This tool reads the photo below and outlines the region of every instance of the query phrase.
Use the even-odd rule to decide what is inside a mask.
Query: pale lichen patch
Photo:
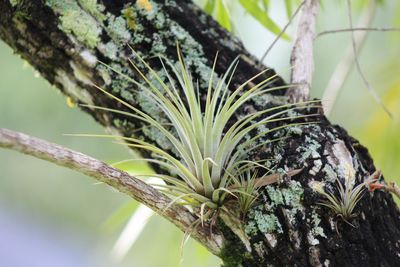
[[[113,60],[117,59],[118,48],[116,44],[114,42],[110,41],[105,44],[100,44],[99,47],[99,52],[100,50],[103,54],[104,55],[110,59]]]
[[[327,163],[322,170],[324,171],[326,175],[325,176],[325,180],[329,182],[333,182],[336,181],[337,177],[337,175],[333,168],[332,168],[330,164]]]
[[[324,191],[325,182],[318,181],[312,180],[310,182],[309,180],[308,186],[315,191],[319,193]]]
[[[302,146],[296,149],[296,153],[297,152],[301,153],[301,158],[300,162],[303,162],[310,158],[319,158],[320,156],[318,150],[321,146],[321,144],[316,140],[307,136],[306,135],[304,147]]]
[[[110,76],[109,70],[106,66],[102,65],[98,65],[96,68],[96,69],[100,75],[103,80],[105,84],[106,85],[110,85],[112,81],[111,74]]]
[[[314,165],[310,171],[308,172],[312,175],[316,175],[321,169],[322,165],[322,161],[319,159],[314,161]]]
[[[76,65],[75,63],[71,61],[70,64],[71,68],[73,69],[74,75],[79,81],[87,85],[92,85],[92,82],[89,76],[87,76],[91,74],[90,73]]]
[[[268,243],[271,248],[277,247],[276,246],[278,242],[276,235],[270,233],[266,233],[265,236]]]
[[[79,0],[79,3],[82,8],[89,13],[94,17],[100,21],[103,21],[106,17],[103,12],[105,9],[104,5],[97,3],[97,0]]]
[[[90,67],[95,67],[96,63],[97,65],[97,60],[96,56],[89,51],[89,50],[86,49],[82,51],[81,50],[80,55],[86,65]]]
[[[257,253],[260,257],[263,257],[266,251],[265,250],[265,246],[264,246],[263,242],[258,242],[254,244],[254,248]]]
[[[339,140],[333,145],[332,150],[333,154],[336,160],[334,162],[331,157],[327,158],[330,163],[330,164],[335,166],[335,162],[336,163],[337,169],[339,176],[346,180],[349,179],[353,179],[355,176],[356,171],[355,171],[351,154],[347,148],[344,142],[340,140]],[[353,185],[354,183],[354,179],[353,181],[348,181],[350,182],[349,184]]]
[[[253,235],[259,232],[266,233],[270,233],[274,232],[278,233],[282,233],[282,227],[277,216],[275,215],[278,207],[282,207],[287,217],[289,224],[294,225],[296,222],[296,217],[299,212],[304,213],[304,208],[302,204],[302,198],[304,191],[301,184],[296,181],[289,181],[286,188],[281,188],[274,186],[267,186],[265,190],[269,200],[265,205],[261,205],[250,211],[248,217],[248,221],[246,225],[246,233]]]
[[[290,181],[289,183],[289,187],[287,188],[282,189],[282,193],[285,200],[285,205],[289,207],[289,208],[284,209],[286,210],[290,225],[291,224],[295,224],[296,220],[296,215],[300,213],[302,214],[302,217],[304,217],[304,207],[302,204],[301,200],[304,193],[304,190],[299,182],[295,181]]]
[[[60,15],[60,24],[59,28],[68,34],[72,33],[77,40],[85,44],[90,48],[95,48],[100,40],[100,34],[102,30],[99,26],[96,20],[88,13],[80,7],[76,1],[70,0],[66,0],[62,1],[58,0],[46,0],[46,5],[53,9],[56,14]]]
[[[246,234],[251,235],[249,236],[257,234],[260,230],[261,233],[269,233],[274,232],[283,233],[283,230],[281,225],[277,217],[273,213],[269,214],[265,213],[262,211],[262,207],[260,207],[249,211],[248,216],[249,220],[245,227],[245,230]]]
[[[129,42],[132,38],[132,37],[127,27],[126,20],[121,16],[116,17],[113,15],[109,15],[108,20],[108,25],[106,29],[106,30],[111,37],[116,43],[121,44],[125,44]]]
[[[314,209],[311,214],[311,220],[312,228],[311,232],[314,237],[318,236],[326,238],[327,237],[324,232],[322,227],[320,225],[321,219]]]
[[[92,96],[84,89],[78,86],[74,80],[72,80],[66,72],[62,70],[57,70],[56,73],[55,80],[60,83],[63,87],[67,95],[69,95],[76,103],[79,99],[79,101],[84,103],[93,105],[93,103]]]
[[[318,245],[319,244],[320,244],[319,240],[316,238],[315,237],[310,230],[307,235],[307,238],[309,245],[314,246]]]

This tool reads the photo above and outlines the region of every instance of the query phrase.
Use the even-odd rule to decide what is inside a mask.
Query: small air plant
[[[337,194],[330,192],[325,191],[323,183],[319,182],[313,182],[311,186],[313,189],[325,197],[327,199],[317,203],[321,205],[328,207],[335,214],[351,225],[348,221],[356,216],[356,213],[353,212],[355,208],[361,199],[363,195],[365,188],[372,192],[371,188],[379,178],[381,174],[380,171],[375,171],[372,175],[368,177],[361,183],[355,186],[355,180],[354,173],[352,176],[350,171],[348,177],[346,177],[344,184],[338,179],[336,179],[336,188]]]
[[[236,197],[237,202],[239,210],[243,216],[247,214],[248,210],[252,207],[253,204],[257,199],[259,195],[259,188],[261,187],[257,186],[258,171],[260,170],[251,168],[241,172],[239,172],[238,176],[232,178],[232,185],[227,190],[237,190],[238,193]],[[273,181],[276,182],[276,180]]]
[[[348,220],[356,216],[354,209],[360,200],[362,196],[364,189],[366,189],[364,183],[359,184],[355,186],[350,182],[350,179],[346,179],[344,186],[337,178],[336,183],[337,194],[330,192],[326,192],[322,186],[314,186],[313,188],[327,199],[317,203],[321,205],[328,207],[332,212],[338,216],[342,217],[344,220]]]
[[[202,216],[224,205],[227,199],[237,199],[240,209],[246,212],[254,202],[257,195],[258,186],[278,177],[264,174],[262,163],[245,160],[243,156],[260,146],[251,144],[268,134],[293,125],[298,125],[304,123],[290,123],[265,130],[247,139],[245,137],[262,125],[267,125],[273,122],[282,122],[316,115],[286,115],[291,111],[302,108],[311,107],[310,103],[317,103],[313,101],[306,102],[301,105],[289,104],[273,107],[260,111],[248,114],[238,119],[235,116],[235,112],[251,99],[262,94],[288,87],[286,86],[269,88],[276,75],[255,84],[255,80],[262,75],[265,71],[258,74],[236,88],[232,93],[228,90],[238,62],[237,58],[232,62],[223,76],[215,81],[214,74],[210,75],[205,99],[200,99],[198,86],[193,79],[189,70],[178,47],[179,68],[167,59],[159,58],[167,77],[167,83],[140,56],[133,52],[146,69],[147,76],[129,59],[132,66],[146,83],[142,84],[131,78],[113,69],[138,87],[146,91],[150,100],[164,113],[169,122],[168,125],[163,124],[148,114],[97,86],[97,88],[121,104],[130,109],[133,113],[94,106],[86,106],[92,108],[96,108],[132,117],[141,121],[149,127],[153,127],[166,137],[172,145],[176,155],[172,155],[156,145],[137,138],[106,136],[121,139],[131,147],[148,151],[152,154],[152,158],[142,160],[158,165],[166,170],[168,174],[152,174],[147,176],[157,177],[165,181],[164,185],[156,185],[159,189],[174,197],[173,203],[177,202],[184,205],[200,208]],[[211,74],[215,72],[216,56]],[[275,140],[263,141],[264,145]]]

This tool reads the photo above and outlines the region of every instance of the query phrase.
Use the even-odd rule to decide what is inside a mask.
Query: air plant
[[[364,190],[368,188],[371,192],[371,185],[374,185],[381,175],[380,171],[377,171],[368,177],[361,183],[355,186],[355,176],[354,172],[350,166],[344,166],[348,170],[348,174],[345,179],[344,186],[339,179],[336,179],[336,183],[337,185],[336,190],[338,195],[337,196],[332,192],[326,192],[324,188],[324,184],[320,182],[316,182],[312,183],[311,187],[316,191],[325,197],[327,199],[317,203],[327,207],[333,211],[337,215],[344,219],[344,221],[348,222],[347,220],[355,217],[357,215],[353,212],[355,208],[363,196]]]
[[[173,202],[200,208],[202,216],[206,209],[212,210],[222,206],[227,199],[237,199],[239,205],[244,211],[248,210],[255,200],[259,186],[271,180],[271,175],[264,174],[260,176],[262,163],[245,160],[244,156],[258,147],[254,142],[271,133],[292,125],[298,125],[303,123],[290,123],[263,131],[254,135],[249,134],[262,125],[267,125],[273,122],[282,122],[307,117],[313,115],[286,115],[291,111],[302,108],[316,101],[310,101],[301,105],[289,104],[273,107],[236,118],[234,113],[251,99],[262,94],[288,87],[286,86],[269,88],[276,75],[255,84],[256,79],[260,77],[265,71],[256,75],[230,92],[231,81],[238,63],[238,58],[233,61],[221,78],[216,79],[214,74],[217,58],[215,59],[209,80],[205,99],[201,102],[198,86],[191,75],[178,47],[178,68],[166,58],[160,58],[162,66],[166,74],[167,82],[138,55],[132,51],[146,69],[147,77],[133,61],[128,59],[132,66],[144,81],[144,85],[114,69],[118,73],[146,92],[149,98],[165,115],[168,120],[168,125],[163,124],[148,114],[97,86],[97,88],[121,104],[130,109],[132,113],[123,111],[94,106],[87,106],[132,117],[159,131],[173,146],[174,154],[170,154],[156,145],[137,138],[119,137],[129,146],[151,152],[152,158],[142,160],[158,165],[166,170],[168,174],[152,174],[147,176],[158,177],[165,181],[164,185],[156,185],[160,189],[174,197]],[[266,140],[262,145],[278,140]]]
[[[255,170],[249,169],[239,173],[239,176],[233,179],[233,184],[230,188],[237,188],[239,193],[237,198],[239,209],[243,215],[247,214],[248,210],[252,207],[253,203],[257,200],[259,193],[259,188],[261,188],[257,186],[258,169]]]
[[[381,176],[381,171],[377,170],[369,176],[365,178],[363,182],[355,186],[355,180],[354,171],[350,170],[349,166],[344,166],[349,170],[343,186],[342,182],[338,179],[335,180],[337,185],[336,189],[338,196],[333,193],[325,191],[323,182],[314,182],[310,185],[314,190],[324,196],[327,199],[317,203],[327,207],[333,211],[337,215],[343,218],[347,222],[347,220],[355,217],[354,209],[362,198],[365,189],[368,189],[368,191],[372,192],[377,189],[382,189],[384,186],[377,182]]]
[[[366,188],[364,183],[359,184],[355,187],[350,181],[350,179],[346,179],[344,187],[338,178],[336,182],[337,186],[338,197],[332,192],[327,192],[322,188],[317,192],[323,195],[327,199],[317,203],[327,207],[333,211],[336,215],[340,216],[345,220],[353,218],[355,216],[354,209],[360,200],[362,196],[364,189]]]

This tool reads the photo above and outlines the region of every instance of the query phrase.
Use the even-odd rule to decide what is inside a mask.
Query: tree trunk
[[[162,119],[162,113],[143,96],[143,92],[114,72],[104,66],[100,61],[129,76],[139,78],[126,59],[133,57],[127,43],[155,68],[160,70],[160,63],[152,57],[161,53],[173,61],[177,61],[176,46],[177,41],[191,70],[199,81],[200,93],[205,93],[215,54],[219,51],[216,69],[216,74],[222,74],[233,60],[239,55],[240,62],[232,83],[232,89],[265,68],[244,49],[243,45],[191,2],[169,0],[147,1],[31,0],[0,0],[0,37],[18,54],[40,72],[42,76],[59,89],[73,102],[123,110],[124,108],[94,87],[93,83],[157,118]],[[258,202],[240,223],[246,231],[247,245],[221,219],[215,227],[224,235],[223,249],[216,253],[224,262],[224,266],[400,266],[400,213],[390,194],[380,191],[365,193],[356,207],[356,217],[345,220],[336,216],[327,208],[318,204],[322,197],[311,188],[311,182],[320,181],[332,187],[336,179],[348,179],[352,172],[358,184],[374,172],[375,168],[366,148],[350,136],[341,127],[330,124],[323,116],[319,123],[289,128],[290,138],[268,147],[263,147],[253,156],[257,158],[275,157],[277,170],[302,169],[301,173],[291,178],[286,177],[279,185],[268,186],[263,190]],[[126,136],[138,135],[172,153],[169,146],[153,130],[134,131],[141,127],[141,123],[134,119],[88,107],[80,107],[89,113],[110,132]],[[288,101],[281,89],[272,95],[263,95],[249,103],[239,114]],[[271,86],[279,86],[285,83],[277,76]],[[258,79],[270,78],[275,74],[272,69]]]

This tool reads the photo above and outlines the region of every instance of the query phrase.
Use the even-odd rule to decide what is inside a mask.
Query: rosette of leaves
[[[261,126],[267,126],[272,123],[294,120],[313,115],[288,115],[291,111],[311,106],[304,102],[301,106],[294,104],[286,104],[247,114],[237,119],[235,114],[248,101],[263,94],[288,87],[284,86],[269,88],[276,75],[255,84],[256,79],[260,77],[265,71],[258,74],[239,86],[233,91],[228,90],[239,60],[234,60],[220,78],[214,77],[216,58],[209,80],[205,99],[201,100],[197,83],[194,80],[178,47],[178,61],[176,65],[164,58],[160,58],[165,74],[167,82],[137,54],[133,52],[147,71],[145,75],[131,59],[128,60],[144,82],[143,84],[113,69],[140,89],[145,90],[149,99],[162,111],[169,122],[165,124],[100,87],[95,86],[100,90],[132,111],[128,112],[98,107],[93,107],[132,117],[159,131],[172,145],[174,153],[168,153],[157,145],[137,138],[117,137],[132,147],[150,152],[151,158],[142,160],[158,165],[169,174],[149,174],[149,176],[161,178],[165,184],[155,186],[174,197],[173,201],[194,207],[213,209],[223,206],[227,199],[234,199],[239,202],[239,206],[246,210],[251,206],[257,196],[258,187],[277,181],[278,175],[271,175],[265,163],[266,160],[256,161],[245,160],[244,156],[260,146],[277,140],[270,140],[254,145],[261,137],[265,138],[268,134],[297,123],[288,123],[270,128],[264,127],[262,132],[256,130]],[[258,172],[264,175],[257,176]]]

